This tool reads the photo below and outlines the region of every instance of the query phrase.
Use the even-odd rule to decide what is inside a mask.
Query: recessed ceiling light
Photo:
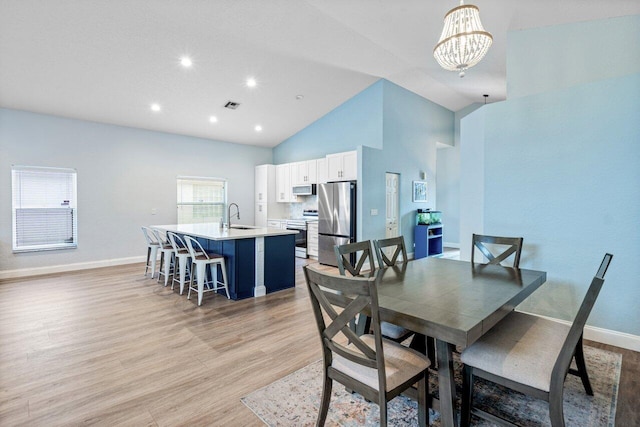
[[[257,81],[252,77],[248,77],[246,81],[246,85],[249,87],[255,87],[257,85]]]
[[[182,57],[180,62],[182,66],[186,68],[190,68],[193,64],[191,59],[189,57],[185,56],[183,57]]]
[[[262,130],[262,126],[260,125],[256,125],[255,127],[255,131],[257,132],[261,132]]]
[[[212,123],[216,123],[218,122],[218,118],[215,116],[211,116],[210,115],[209,120]]]
[[[152,103],[150,107],[152,111],[157,112],[159,112],[161,110],[161,106],[159,104],[155,103]]]

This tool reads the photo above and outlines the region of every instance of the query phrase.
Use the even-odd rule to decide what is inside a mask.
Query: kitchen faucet
[[[236,209],[236,214],[234,215],[238,220],[240,219],[239,212],[239,208],[237,204],[235,203],[230,203],[228,207],[228,227],[231,228],[231,220],[232,216],[231,215],[231,207],[235,205]]]

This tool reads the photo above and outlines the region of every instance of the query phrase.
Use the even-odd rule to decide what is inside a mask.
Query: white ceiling
[[[490,94],[490,101],[506,99],[506,37],[507,31],[640,13],[640,0],[476,0],[483,23],[495,40],[486,58],[461,80],[456,73],[440,69],[431,52],[440,35],[444,14],[459,3],[453,0],[91,0],[0,0],[0,106],[10,108],[225,141],[271,147],[291,136],[382,77],[454,111],[484,99],[482,94]],[[194,66],[187,70],[178,63],[183,55],[191,56]],[[222,108],[229,99],[241,103],[236,111]],[[254,76],[259,85],[252,89],[244,85],[247,77]],[[149,111],[153,101],[163,106],[159,114]],[[212,114],[220,119],[215,125],[207,120]],[[263,132],[254,132],[255,124],[262,124]]]

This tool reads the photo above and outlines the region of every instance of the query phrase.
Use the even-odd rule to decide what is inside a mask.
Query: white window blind
[[[77,203],[76,196],[77,172],[73,169],[16,166],[12,166],[12,206],[13,228],[13,252],[71,248],[77,247]]]
[[[187,177],[178,177],[177,182],[177,196],[178,224],[205,223],[211,222],[216,224],[224,217],[226,204],[226,180],[217,178]]]

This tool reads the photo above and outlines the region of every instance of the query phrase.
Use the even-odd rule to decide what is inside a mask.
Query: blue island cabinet
[[[295,283],[295,239],[293,234],[264,237],[264,259],[263,268],[256,268],[256,238],[233,239],[227,240],[211,240],[197,237],[205,250],[223,255],[227,266],[227,276],[230,298],[236,300],[254,297],[256,283],[263,282],[267,293],[294,287]],[[263,281],[255,276],[263,272]],[[224,295],[224,290],[217,292]],[[219,278],[222,273],[218,271]]]

